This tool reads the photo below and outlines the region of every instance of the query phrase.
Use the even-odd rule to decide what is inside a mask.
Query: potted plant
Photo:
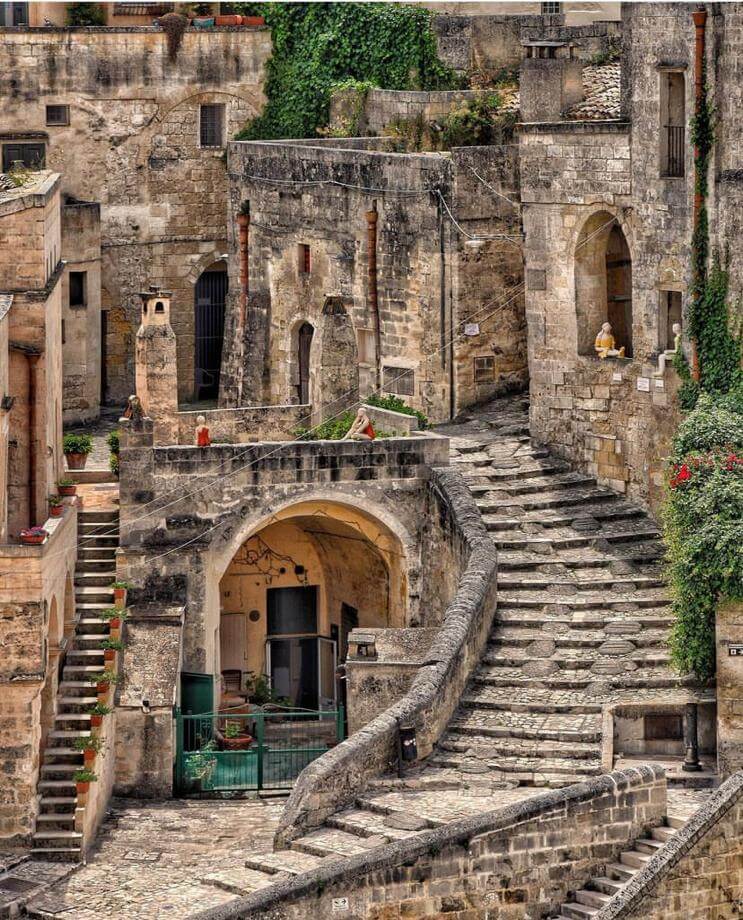
[[[250,747],[253,740],[252,736],[242,730],[242,726],[239,721],[233,720],[226,720],[225,723],[224,731],[219,734],[219,740],[223,749],[232,751],[239,750],[244,750]]]
[[[114,599],[115,605],[121,609],[125,606],[126,595],[130,587],[129,583],[123,580],[116,580],[109,586],[113,589],[114,595]]]
[[[112,631],[120,628],[122,621],[128,618],[129,614],[127,610],[114,607],[110,607],[98,613],[98,615],[102,620],[107,621]]]
[[[265,18],[262,16],[247,16],[243,15],[242,18],[242,26],[259,27],[265,25]]]
[[[87,710],[91,717],[91,726],[95,728],[101,727],[104,716],[111,713],[112,709],[104,703],[99,701]]]
[[[85,768],[75,772],[73,778],[75,782],[78,796],[85,794],[89,791],[90,783],[97,780],[97,775],[92,771]]]
[[[76,495],[77,486],[73,479],[66,478],[58,480],[57,486],[59,495],[71,497]]]
[[[84,759],[84,769],[91,769],[97,753],[101,751],[105,743],[99,736],[91,734],[86,736],[75,739],[74,744],[75,750],[82,751]]]
[[[48,536],[48,532],[41,526],[36,526],[20,530],[20,538],[22,543],[28,545],[33,545],[42,544]]]
[[[66,457],[68,469],[73,470],[81,470],[85,468],[88,454],[92,451],[93,443],[91,435],[82,435],[66,434],[63,439],[63,451]]]
[[[64,509],[62,500],[58,495],[51,495],[48,497],[49,511],[49,517],[62,517]]]
[[[123,648],[123,644],[121,640],[117,638],[109,637],[102,641],[101,645],[104,650],[104,661],[107,665],[113,662],[117,651],[121,651]]]
[[[193,6],[194,11],[193,26],[196,28],[209,28],[213,27],[215,22],[214,17],[210,15],[212,11],[210,3],[198,3]]]
[[[241,25],[243,17],[237,14],[216,15],[216,26],[224,26],[233,27]]]
[[[99,703],[103,704],[103,699],[105,699],[111,685],[117,683],[118,677],[116,673],[110,669],[106,669],[93,677],[93,679],[96,684],[96,688],[99,699]]]

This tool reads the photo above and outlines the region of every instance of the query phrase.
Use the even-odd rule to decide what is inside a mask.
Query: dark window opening
[[[661,301],[659,323],[659,344],[660,350],[673,349],[675,337],[672,326],[676,323],[682,325],[682,293],[675,291],[660,291]]]
[[[314,330],[310,323],[305,322],[300,327],[298,333],[298,341],[297,368],[298,372],[297,395],[299,400],[299,404],[305,405],[309,404],[310,362],[311,348]]]
[[[87,272],[69,272],[69,303],[70,307],[84,307],[87,303]]]
[[[155,313],[164,313],[165,311],[165,307],[163,302],[158,300],[155,304]]]
[[[649,714],[644,716],[644,728],[645,740],[659,741],[664,740],[679,740],[683,738],[683,725],[682,716],[674,714]]]
[[[62,319],[61,324],[61,341],[63,345],[66,344],[66,330],[65,321],[66,320]]]
[[[383,366],[383,387],[384,391],[390,394],[404,396],[413,396],[415,391],[414,380],[414,370],[407,368],[388,366]]]
[[[483,356],[474,358],[474,380],[475,384],[481,384],[490,383],[495,380],[495,360],[494,356]]]
[[[228,276],[226,271],[208,270],[201,275],[197,282],[195,290],[195,399],[214,399],[218,397],[224,334],[225,308],[228,286]]]
[[[317,586],[303,587],[277,588],[267,590],[267,635],[313,634],[317,633]]]
[[[541,16],[559,15],[561,12],[561,2],[543,2],[541,5]]]
[[[20,162],[25,168],[32,169],[42,169],[45,165],[45,145],[42,143],[13,143],[3,145],[3,155],[2,160],[4,172],[9,172],[16,162]]]
[[[70,124],[70,114],[69,105],[46,105],[46,124],[49,126],[66,126]]]
[[[311,261],[310,246],[307,244],[299,244],[299,271],[303,274],[310,274],[311,268]]]
[[[0,4],[0,26],[27,26],[29,23],[29,2],[6,2]]]
[[[219,147],[223,146],[224,124],[224,104],[204,104],[200,106],[200,147]]]
[[[660,135],[661,175],[667,177],[683,177],[685,173],[685,78],[683,72],[661,72],[661,118]]]

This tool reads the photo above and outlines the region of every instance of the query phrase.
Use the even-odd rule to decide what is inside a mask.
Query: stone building
[[[134,339],[139,313],[138,291],[154,280],[174,291],[178,314],[173,319],[179,347],[179,399],[216,398],[219,364],[214,355],[212,323],[220,324],[224,307],[227,181],[224,159],[225,142],[261,109],[264,66],[271,52],[270,32],[260,28],[187,29],[174,56],[168,55],[165,32],[151,25],[151,16],[146,25],[118,24],[96,28],[8,27],[1,30],[0,63],[7,77],[1,90],[0,145],[5,169],[15,160],[45,164],[62,174],[62,194],[71,202],[65,213],[70,222],[86,221],[78,252],[65,248],[71,271],[88,271],[86,310],[71,304],[64,317],[76,336],[86,324],[85,346],[93,352],[100,340],[100,354],[94,362],[67,348],[71,359],[67,418],[85,418],[101,383],[95,368],[105,367],[105,400],[122,405],[132,391],[134,379]],[[101,275],[101,314],[98,320],[94,214],[93,203],[100,205]],[[85,365],[90,391],[81,392],[79,370]],[[92,203],[86,211],[79,202]]]
[[[49,519],[47,497],[55,494],[62,469],[62,301],[63,273],[61,233],[60,176],[47,171],[17,174],[12,182],[4,175],[0,192],[0,457],[0,643],[4,649],[0,673],[0,760],[5,781],[0,797],[0,837],[7,841],[28,842],[33,826],[41,752],[54,717],[59,661],[75,615],[73,580],[77,531],[75,510],[67,506],[62,517]],[[42,524],[48,534],[42,545],[21,546],[20,530]]]

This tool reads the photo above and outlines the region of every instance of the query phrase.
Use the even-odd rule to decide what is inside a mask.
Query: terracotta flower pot
[[[90,781],[86,782],[76,782],[76,791],[78,795],[87,794],[90,786]]]
[[[21,542],[26,545],[38,545],[43,543],[46,538],[46,534],[40,535],[32,534],[34,535],[21,535]]]
[[[253,741],[252,736],[246,734],[231,738],[223,737],[221,743],[224,750],[235,751],[248,749],[251,745]]]
[[[84,755],[84,767],[87,769],[91,769],[96,757],[96,751],[91,749],[87,749],[83,751]]]
[[[114,617],[109,620],[109,626],[112,631],[120,629],[121,623],[121,617]]]
[[[242,25],[256,27],[265,25],[265,18],[261,16],[242,16]]]
[[[91,727],[101,727],[103,719],[103,716],[100,714],[91,714]]]
[[[85,468],[88,454],[82,453],[66,453],[65,455],[68,469],[73,470],[81,470]]]
[[[127,588],[114,588],[114,602],[116,607],[123,609],[126,600],[127,592]]]
[[[58,486],[58,491],[61,496],[75,496],[76,494],[77,484],[72,485]]]
[[[49,505],[49,516],[53,518],[58,518],[63,516],[64,506],[60,504],[61,505]]]
[[[116,650],[107,648],[104,651],[104,662],[108,664],[113,662],[115,660]]]
[[[242,15],[231,14],[229,15],[220,15],[216,16],[216,26],[237,26],[241,25],[242,19]]]
[[[98,695],[104,695],[104,696],[108,693],[110,685],[108,682],[97,682],[96,688]]]

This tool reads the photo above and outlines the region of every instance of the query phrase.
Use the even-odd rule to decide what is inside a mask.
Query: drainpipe
[[[28,393],[29,459],[28,498],[29,510],[29,526],[33,526],[37,523],[36,518],[36,468],[37,414],[36,410],[37,388],[37,363],[40,356],[36,354],[27,354],[28,370]]]
[[[250,215],[250,209],[249,202],[245,201],[238,216],[239,238],[240,276],[240,331],[244,331],[245,325],[249,284],[248,250]]]
[[[381,391],[382,386],[381,363],[382,358],[381,353],[381,322],[378,299],[377,270],[377,230],[378,214],[375,201],[370,210],[366,212],[368,245],[368,297],[369,307],[374,316],[375,328],[376,369],[377,385],[377,390]]]
[[[698,116],[701,107],[704,94],[704,79],[705,35],[707,14],[706,9],[702,7],[692,14],[695,27],[695,112]],[[693,379],[699,381],[700,377],[700,370],[696,342],[691,339],[691,370]],[[703,204],[701,195],[697,189],[695,176],[695,189],[693,211],[693,227],[697,227]],[[698,147],[694,147],[695,164],[699,154]]]

